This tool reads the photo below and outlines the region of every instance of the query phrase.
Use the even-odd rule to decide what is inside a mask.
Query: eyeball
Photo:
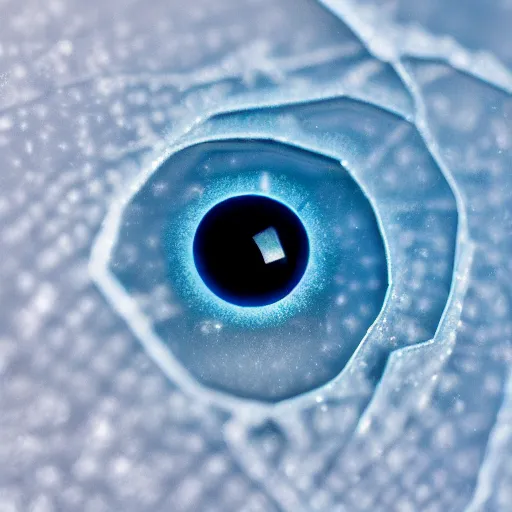
[[[175,368],[183,368],[199,385],[221,395],[272,403],[296,397],[328,382],[343,369],[381,309],[387,286],[387,264],[384,244],[373,208],[364,192],[340,162],[315,152],[269,140],[229,139],[190,144],[170,154],[135,195],[123,211],[117,244],[113,249],[109,265],[119,282],[151,321],[151,329],[164,353],[173,357],[176,364],[165,368],[172,375]]]

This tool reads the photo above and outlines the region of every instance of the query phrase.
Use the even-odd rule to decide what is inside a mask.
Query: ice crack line
[[[417,25],[402,25],[394,22],[384,10],[374,6],[361,6],[352,0],[317,0],[336,15],[355,32],[370,53],[380,60],[391,63],[396,62],[403,58],[410,57],[421,59],[431,59],[441,61],[460,71],[467,73],[509,93],[512,93],[512,73],[496,56],[487,51],[471,52],[458,43],[453,37],[433,35]]]

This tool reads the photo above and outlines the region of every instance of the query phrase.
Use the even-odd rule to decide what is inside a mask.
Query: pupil
[[[208,211],[199,224],[194,238],[193,247],[194,262],[201,277],[210,290],[225,301],[241,306],[264,306],[278,301],[290,293],[300,281],[306,269],[309,256],[309,243],[306,231],[299,217],[289,208],[282,203],[267,197],[255,195],[245,195],[228,199],[216,205]]]

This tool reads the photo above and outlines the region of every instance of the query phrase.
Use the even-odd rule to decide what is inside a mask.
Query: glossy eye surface
[[[299,396],[326,383],[343,369],[381,309],[387,288],[387,262],[383,240],[374,211],[367,197],[348,171],[337,161],[315,152],[268,140],[230,139],[188,144],[167,156],[131,200],[123,212],[120,234],[108,265],[113,273],[149,317],[167,355],[171,355],[202,385],[232,396],[272,403]],[[149,294],[165,297],[169,309],[160,315],[144,306],[141,299]],[[173,361],[165,370],[173,374]]]
[[[227,199],[216,205],[203,217],[195,233],[193,247],[194,262],[201,277],[206,284],[214,293],[228,302],[241,306],[264,306],[278,301],[290,293],[304,275],[309,257],[309,245],[307,233],[297,214],[283,204],[267,197],[254,195],[244,195]]]

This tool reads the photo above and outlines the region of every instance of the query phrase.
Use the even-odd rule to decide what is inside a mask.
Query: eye
[[[128,293],[143,308],[148,296],[159,293],[167,304],[166,314],[145,309],[161,347],[201,385],[229,396],[266,402],[277,402],[299,396],[328,382],[343,369],[381,309],[387,286],[387,269],[385,248],[374,211],[364,192],[341,163],[320,153],[266,139],[220,139],[190,144],[172,152],[154,171],[142,188],[131,198],[120,219],[120,236],[109,260],[109,267]]]
[[[191,130],[150,171],[142,186],[129,196],[116,222],[119,236],[106,264],[126,292],[130,308],[129,321],[148,329],[142,340],[158,346],[159,362],[170,375],[182,372],[205,393],[211,392],[220,400],[241,399],[271,404],[293,399],[309,401],[308,394],[341,378],[362,391],[377,384],[392,350],[429,340],[434,335],[448,300],[453,269],[458,210],[450,187],[414,126],[401,114],[352,98],[327,98],[306,103],[236,111],[212,117]],[[151,311],[151,297],[157,297],[166,307]]]

